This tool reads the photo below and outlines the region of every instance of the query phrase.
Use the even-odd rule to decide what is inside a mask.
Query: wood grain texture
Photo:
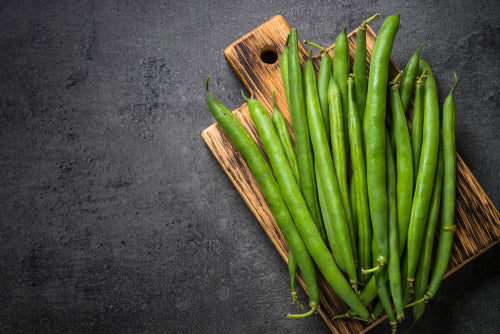
[[[280,72],[280,56],[290,27],[282,16],[276,16],[229,46],[224,52],[227,59],[252,96],[260,101],[268,111],[272,111],[271,91],[274,90],[277,105],[287,121],[290,128],[290,118]],[[495,244],[500,240],[500,214],[463,161],[457,153],[457,174],[456,235],[452,255],[446,277],[454,272]],[[208,147],[214,155],[284,260],[287,261],[288,246],[275,221],[254,178],[244,160],[219,125],[215,123],[202,132],[202,137]],[[321,305],[319,312],[333,333],[365,333],[382,321],[383,317],[370,325],[352,319],[329,321],[334,316],[346,312],[347,308],[318,272],[321,294]],[[233,112],[246,128],[262,150],[262,146],[248,112],[247,105],[244,104]],[[261,52],[275,50],[278,55],[277,61],[271,65],[261,61]],[[367,60],[370,61],[375,35],[369,26],[367,32]],[[354,57],[356,38],[356,30],[348,35],[352,63]],[[394,78],[400,70],[391,58],[389,69],[389,78]],[[304,63],[307,57],[306,50],[300,45],[301,58]],[[317,70],[321,59],[315,55],[313,60]],[[327,48],[327,52],[333,57],[333,45]],[[298,281],[306,289],[303,279],[298,274]],[[407,116],[410,122],[413,111]],[[459,105],[456,112],[460,112]]]

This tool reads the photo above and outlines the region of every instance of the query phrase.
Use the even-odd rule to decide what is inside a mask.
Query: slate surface
[[[425,42],[421,54],[433,67],[442,103],[453,82],[453,71],[458,73],[456,133],[457,149],[496,206],[500,207],[499,152],[500,3],[496,1],[416,1],[399,4],[393,1],[327,2],[173,1],[2,1],[0,20],[0,331],[5,333],[62,332],[273,333],[329,333],[319,316],[293,321],[283,318],[292,308],[288,303],[287,268],[201,139],[200,132],[214,121],[206,106],[202,87],[207,76],[212,75],[211,90],[232,110],[241,104],[241,84],[223,57],[223,48],[273,16],[281,13],[299,32],[301,38],[330,46],[343,27],[352,30],[362,20],[379,11],[383,16],[401,12],[401,25],[392,56],[401,68],[421,42]],[[447,280],[412,333],[500,333],[500,249],[497,245]],[[371,333],[388,333],[388,325],[382,325]],[[383,20],[371,24],[376,33]]]

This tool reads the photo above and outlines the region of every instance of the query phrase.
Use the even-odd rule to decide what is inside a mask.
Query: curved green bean
[[[312,308],[317,308],[319,304],[319,289],[316,277],[315,268],[313,261],[300,234],[284,201],[277,183],[270,168],[260,150],[247,131],[236,118],[229,109],[222,104],[208,89],[208,77],[205,87],[207,104],[212,114],[246,161],[259,186],[280,229],[292,252],[296,255],[296,259],[307,287]]]

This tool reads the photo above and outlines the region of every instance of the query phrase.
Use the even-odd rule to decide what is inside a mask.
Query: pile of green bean
[[[211,112],[242,155],[256,179],[281,231],[289,246],[289,267],[292,298],[301,308],[295,287],[295,276],[298,268],[307,287],[311,309],[305,313],[289,314],[287,318],[300,318],[315,313],[320,305],[320,294],[316,272],[316,267],[336,293],[350,308],[346,313],[333,317],[333,322],[345,316],[371,322],[385,310],[394,333],[398,323],[404,319],[406,308],[412,307],[415,322],[422,314],[426,303],[437,291],[449,262],[455,229],[455,194],[456,172],[454,126],[455,120],[454,93],[457,79],[443,106],[443,121],[440,129],[438,97],[434,75],[428,63],[419,57],[420,46],[399,75],[389,82],[389,61],[400,20],[399,14],[386,17],[372,49],[369,72],[367,68],[366,26],[377,14],[361,23],[358,29],[354,61],[351,67],[346,29],[336,39],[333,58],[321,47],[313,43],[307,61],[301,65],[297,30],[291,29],[281,56],[281,72],[295,141],[294,145],[285,120],[273,101],[273,110],[269,113],[258,100],[247,97],[242,93],[268,159],[269,164],[250,135],[229,110],[210,93],[206,82],[206,99]],[[431,258],[437,221],[440,216],[438,245],[431,277]],[[319,73],[315,72],[311,57],[314,47],[320,49],[321,59]],[[406,117],[413,96],[415,100],[411,132],[408,127]],[[352,172],[349,180],[348,165],[350,161]],[[386,104],[390,100],[390,114]]]

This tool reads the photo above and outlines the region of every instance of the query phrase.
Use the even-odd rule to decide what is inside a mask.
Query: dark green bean
[[[402,106],[397,83],[398,76],[390,83],[390,96],[392,115],[392,124],[391,128],[394,129],[396,164],[396,168],[397,182],[396,180],[397,194],[396,198],[397,204],[397,231],[399,236],[398,243],[400,251],[400,256],[406,244],[407,234],[410,218],[413,194],[413,172],[412,155],[410,137],[403,107]]]
[[[348,231],[349,231],[350,243],[355,262],[357,262],[357,254],[356,237],[352,220],[351,207],[347,177],[347,157],[345,149],[345,144],[347,141],[348,134],[347,132],[348,128],[344,128],[344,122],[343,117],[348,115],[347,110],[343,111],[343,107],[341,93],[339,86],[335,78],[331,76],[328,91],[329,106],[330,116],[329,114],[331,133],[331,144],[334,169],[340,190]],[[345,110],[349,106],[345,104]]]
[[[276,105],[273,92],[272,96],[273,102],[273,111],[272,118],[273,124],[277,133],[284,150],[287,157],[288,162],[293,172],[296,181],[299,182],[298,169],[297,158],[286,122],[286,121],[278,109]]]
[[[408,109],[413,92],[414,86],[418,71],[419,65],[419,52],[423,46],[423,44],[421,44],[407,63],[404,69],[399,88],[399,93],[404,113],[406,113]]]
[[[329,215],[336,218],[333,225],[334,235],[328,234],[329,243],[335,242],[339,244],[339,255],[342,263],[345,267],[352,286],[357,292],[357,277],[355,265],[355,246],[353,251],[347,216],[347,212],[350,212],[350,203],[345,204],[340,180],[336,176],[334,164],[331,158],[331,154],[322,120],[316,84],[316,76],[313,64],[311,58],[311,53],[303,67],[304,90],[306,99],[306,108],[309,127],[317,172],[321,180],[318,184],[322,191],[328,205],[325,207],[321,207],[322,211],[329,210]],[[345,173],[345,183],[347,183],[347,170]]]
[[[387,266],[384,266],[378,270],[374,272],[375,281],[377,286],[377,291],[379,299],[383,306],[385,310],[389,320],[392,329],[392,333],[396,333],[397,320],[394,315],[393,310],[388,291],[385,278],[388,271]],[[373,246],[372,254],[376,255],[378,252],[376,241],[375,238],[372,242],[372,248]],[[374,262],[378,260],[374,255]]]
[[[339,87],[342,99],[343,119],[343,128],[348,129],[347,105],[347,79],[350,72],[350,63],[349,46],[347,38],[346,30],[345,27],[339,35],[338,35],[334,46],[333,65],[333,75]],[[345,155],[348,156],[348,152],[349,148],[348,140],[346,137],[344,150],[346,151]],[[333,128],[331,131],[334,132]]]
[[[353,65],[354,84],[355,90],[356,102],[358,109],[360,123],[362,124],[365,110],[367,89],[368,81],[367,74],[367,61],[366,38],[366,25],[374,19],[380,16],[380,14],[375,14],[375,15],[362,22],[358,28],[356,35],[356,42],[355,55]]]
[[[247,102],[250,114],[255,125],[274,172],[280,191],[298,230],[306,246],[308,251],[326,280],[337,294],[364,319],[368,319],[369,312],[361,303],[340,270],[335,263],[318,230],[314,224],[311,214],[289,167],[281,145],[274,144],[279,141],[271,121],[267,112],[260,102],[254,99],[248,99]],[[298,256],[298,252],[294,251],[294,255]]]
[[[272,92],[273,106],[273,110],[272,119],[274,127],[277,133],[287,158],[289,165],[293,172],[296,181],[298,182],[298,168],[296,156],[286,122],[284,118],[277,108],[275,101],[274,95],[274,91]],[[290,251],[288,255],[288,268],[290,276],[291,291],[292,299],[292,303],[296,303],[302,310],[303,307],[298,300],[297,293],[295,287],[295,275],[297,267],[296,261],[293,252]]]
[[[330,137],[330,123],[329,119],[328,96],[328,88],[330,79],[332,64],[332,60],[329,54],[325,50],[325,49],[317,44],[307,41],[304,42],[317,48],[321,51],[320,55],[321,59],[317,82],[319,102],[321,107],[322,116],[325,130],[328,139]]]
[[[390,291],[392,295],[392,299],[397,313],[397,321],[400,322],[404,319],[404,309],[401,285],[400,258],[400,252],[398,234],[397,203],[396,168],[394,157],[390,143],[388,134],[387,133],[386,142],[386,166],[387,170],[386,174],[387,182],[388,212],[389,238],[389,258],[388,267]],[[411,178],[409,182],[413,182]]]
[[[392,15],[385,20],[381,28],[375,43],[372,54],[366,104],[366,134],[365,138],[366,144],[367,182],[372,225],[374,238],[378,245],[377,261],[380,267],[384,266],[388,259],[387,216],[387,203],[385,153],[385,132],[386,96],[388,80],[388,68],[390,56],[394,40],[399,27],[399,15]]]
[[[427,75],[427,71],[424,71],[418,79],[417,78],[414,106],[414,110],[412,122],[411,133],[412,152],[413,160],[413,166],[414,186],[416,183],[418,172],[422,143],[423,126],[424,108],[424,97],[423,78]]]
[[[321,59],[320,68],[318,76],[318,91],[322,114],[326,134],[328,139],[330,137],[330,123],[329,119],[328,96],[328,87],[329,83],[332,64],[331,58],[329,54],[325,52],[321,52]]]
[[[308,290],[311,307],[317,308],[319,304],[319,290],[315,272],[315,266],[309,254],[305,244],[298,231],[290,213],[284,201],[277,183],[270,168],[260,150],[247,131],[236,118],[229,109],[216,99],[216,97],[208,91],[208,78],[205,86],[207,103],[211,112],[219,124],[241,154],[247,163],[258,184],[281,231],[290,248],[295,256]]]
[[[424,82],[424,116],[422,148],[420,162],[411,213],[407,244],[408,252],[408,268],[407,279],[410,291],[413,291],[413,284],[415,277],[415,273],[419,258],[427,219],[434,180],[437,161],[439,142],[439,109],[436,84],[429,64],[420,58],[419,63],[420,73],[427,69],[428,74]]]
[[[315,223],[322,236],[325,237],[323,224],[320,211],[315,176],[312,147],[307,120],[303,83],[302,72],[299,56],[297,32],[296,29],[291,29],[288,39],[288,71],[289,93],[289,99],[288,103],[290,111],[292,127],[295,138],[296,153],[299,170],[299,185]]]
[[[356,208],[358,223],[358,258],[360,268],[371,268],[372,264],[371,244],[372,238],[372,232],[370,218],[366,178],[366,164],[364,154],[362,131],[354,95],[355,87],[355,83],[352,75],[350,75],[347,82],[348,90],[348,108],[349,126],[348,128],[351,158],[352,172],[352,178],[357,178],[354,184],[355,202],[350,204]],[[365,284],[369,279],[370,275],[361,275],[360,280]]]

